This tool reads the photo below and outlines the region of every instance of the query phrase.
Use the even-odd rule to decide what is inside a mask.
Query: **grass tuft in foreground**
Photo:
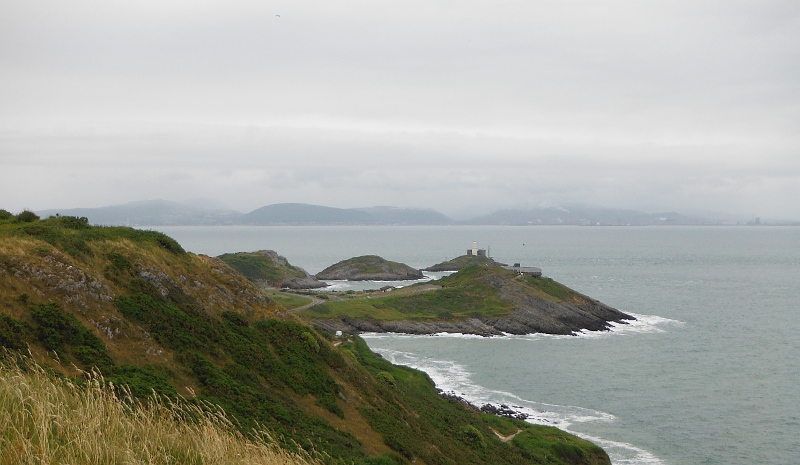
[[[288,452],[275,445],[266,433],[254,434],[255,439],[245,438],[219,408],[205,409],[185,403],[155,400],[142,403],[129,396],[122,395],[99,376],[90,376],[88,382],[78,385],[68,380],[57,378],[26,359],[6,354],[0,365],[0,463],[28,464],[65,463],[76,465],[104,463],[147,464],[306,464],[319,463],[307,456]]]

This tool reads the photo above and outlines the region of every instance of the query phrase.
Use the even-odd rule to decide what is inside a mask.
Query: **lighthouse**
[[[473,245],[471,249],[467,249],[467,256],[477,257],[482,256],[487,256],[486,254],[486,250],[484,249],[478,249],[477,245],[477,241],[473,241]]]

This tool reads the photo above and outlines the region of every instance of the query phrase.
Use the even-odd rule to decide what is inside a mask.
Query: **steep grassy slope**
[[[177,243],[162,234],[125,228],[92,228],[82,219],[66,217],[44,220],[21,215],[0,221],[0,343],[7,348],[25,351],[29,346],[36,361],[79,380],[82,371],[95,367],[114,385],[128,385],[133,395],[146,400],[153,392],[200,406],[210,403],[221,406],[244,434],[263,427],[287,450],[306,449],[328,463],[520,464],[525,463],[609,463],[601,448],[560,432],[489,416],[437,395],[433,384],[424,373],[391,365],[374,355],[359,338],[334,341],[294,317],[258,287],[217,259],[186,253]],[[519,428],[534,441],[502,443],[489,428]]]

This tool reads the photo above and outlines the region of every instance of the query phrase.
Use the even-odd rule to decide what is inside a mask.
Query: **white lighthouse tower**
[[[480,256],[487,256],[486,254],[486,250],[484,249],[479,249],[477,246],[477,242],[473,240],[473,245],[471,249],[467,249],[467,256],[477,257]]]

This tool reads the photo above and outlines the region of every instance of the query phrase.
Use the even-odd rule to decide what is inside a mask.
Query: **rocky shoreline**
[[[533,416],[523,411],[524,407],[516,405],[501,404],[497,405],[489,403],[484,404],[479,407],[460,396],[454,391],[445,391],[436,387],[438,394],[446,399],[462,404],[472,410],[504,417],[541,424],[550,424],[554,423],[545,418]],[[540,413],[547,413],[543,411]]]
[[[622,324],[637,319],[632,316],[587,297],[583,303],[557,303],[535,296],[527,296],[513,300],[518,308],[506,316],[494,318],[474,318],[462,320],[442,320],[434,321],[357,319],[346,317],[339,319],[311,319],[312,324],[332,332],[340,331],[352,334],[368,332],[373,333],[399,333],[425,335],[444,333],[457,333],[484,336],[522,335],[537,333],[560,335],[573,335],[583,330],[594,331],[606,331],[611,329],[611,322]]]

